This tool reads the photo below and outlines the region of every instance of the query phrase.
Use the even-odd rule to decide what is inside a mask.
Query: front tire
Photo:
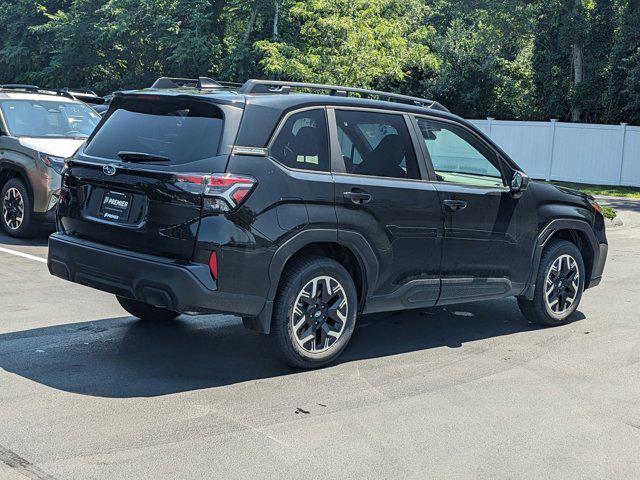
[[[580,251],[575,244],[565,240],[552,240],[545,249],[541,258],[539,271],[536,279],[534,296],[532,300],[519,297],[518,302],[521,311],[529,321],[546,326],[555,326],[567,323],[572,315],[576,310],[582,297],[586,273],[582,256]]]
[[[178,317],[181,313],[160,307],[158,307],[135,300],[122,297],[117,295],[116,297],[123,309],[133,316],[146,321],[167,321],[172,320]]]
[[[323,257],[306,257],[296,262],[284,273],[275,302],[270,338],[277,354],[285,363],[293,367],[306,369],[326,366],[335,360],[346,347],[353,333],[357,312],[357,293],[353,280],[345,268],[334,260]]]
[[[5,232],[10,235],[17,238],[24,238],[33,235],[31,205],[27,189],[23,181],[18,178],[12,178],[6,182],[0,194],[1,205],[0,206],[0,224]]]

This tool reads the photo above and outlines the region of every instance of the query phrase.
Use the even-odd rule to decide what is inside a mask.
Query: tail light
[[[204,206],[206,212],[211,213],[223,213],[236,209],[244,202],[256,185],[257,182],[252,177],[229,174],[195,175],[183,175],[181,174],[176,176],[176,183],[187,190],[193,193],[201,194],[205,197]]]

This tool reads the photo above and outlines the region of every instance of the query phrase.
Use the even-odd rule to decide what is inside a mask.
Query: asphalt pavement
[[[272,356],[264,336],[245,330],[238,318],[227,316],[183,317],[172,323],[148,324],[127,316],[112,296],[49,276],[46,266],[46,239],[19,241],[0,237],[0,480],[133,479],[541,479],[640,479],[640,202],[610,199],[625,223],[608,231],[610,251],[602,285],[586,292],[572,324],[546,329],[527,323],[512,299],[360,318],[351,344],[337,366],[305,373],[282,366]]]

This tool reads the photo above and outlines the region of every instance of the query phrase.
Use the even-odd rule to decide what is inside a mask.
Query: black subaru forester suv
[[[358,314],[417,308],[515,296],[526,319],[546,325],[566,323],[579,304],[583,290],[599,284],[607,253],[604,220],[596,201],[578,192],[529,180],[512,159],[476,128],[433,101],[388,93],[335,86],[252,80],[237,89],[203,77],[195,81],[161,78],[149,89],[119,93],[89,140],[66,165],[57,219],[59,232],[50,237],[48,265],[53,275],[115,294],[126,311],[141,319],[168,320],[183,314],[222,312],[241,316],[246,327],[268,334],[281,357],[290,365],[306,368],[323,366],[335,359],[350,341]]]

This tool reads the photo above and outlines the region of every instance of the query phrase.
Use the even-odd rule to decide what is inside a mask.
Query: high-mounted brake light
[[[205,196],[204,208],[207,213],[223,213],[237,208],[249,195],[256,185],[256,181],[252,177],[229,174],[198,175],[180,174],[176,176],[176,182],[189,191],[193,193],[198,193]]]

